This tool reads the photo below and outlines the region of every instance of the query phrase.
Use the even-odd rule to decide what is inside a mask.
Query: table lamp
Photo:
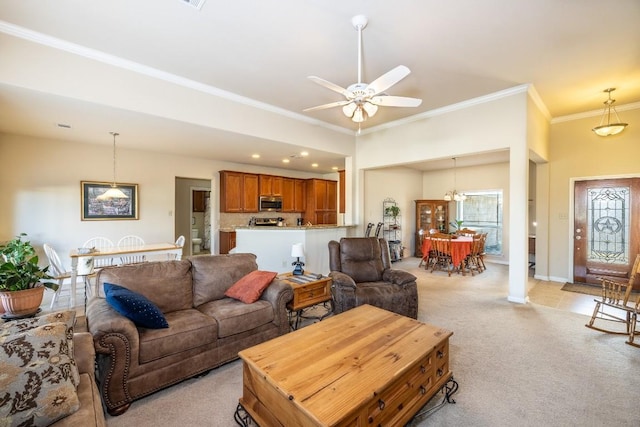
[[[300,261],[300,257],[304,257],[304,249],[302,243],[297,243],[292,245],[291,256],[298,259],[291,264],[295,267],[292,273],[294,275],[301,275],[305,273],[302,267],[304,263]]]

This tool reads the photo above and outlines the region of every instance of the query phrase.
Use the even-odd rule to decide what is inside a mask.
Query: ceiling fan
[[[336,107],[342,107],[343,113],[357,123],[362,123],[369,117],[373,117],[376,113],[379,106],[400,107],[417,107],[422,103],[422,99],[388,95],[383,92],[407,76],[410,72],[409,68],[403,65],[399,65],[368,84],[362,82],[362,31],[368,23],[367,17],[360,15],[352,17],[352,24],[358,32],[358,82],[351,85],[346,89],[316,76],[308,76],[310,80],[320,85],[343,95],[347,99],[309,108],[302,110],[305,112]]]

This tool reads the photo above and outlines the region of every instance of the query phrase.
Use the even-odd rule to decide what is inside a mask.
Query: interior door
[[[614,179],[579,181],[575,183],[574,216],[574,282],[599,284],[598,277],[611,277],[623,281],[627,279],[636,255],[640,249],[640,230],[637,223],[640,218],[640,178],[627,178],[623,179]]]

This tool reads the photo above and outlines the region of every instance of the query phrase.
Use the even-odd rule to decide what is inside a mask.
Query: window
[[[463,220],[463,227],[471,229],[481,233],[487,233],[487,238],[485,246],[485,253],[493,255],[502,255],[503,204],[502,190],[490,191],[466,192],[466,200],[457,202],[457,219]]]

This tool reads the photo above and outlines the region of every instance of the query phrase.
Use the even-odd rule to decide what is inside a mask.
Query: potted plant
[[[59,287],[56,283],[48,280],[53,278],[47,274],[49,266],[43,267],[38,266],[38,257],[35,250],[29,241],[22,239],[27,235],[22,232],[19,236],[0,246],[0,298],[7,317],[19,317],[35,314],[41,305],[45,288],[49,288],[55,291]]]

